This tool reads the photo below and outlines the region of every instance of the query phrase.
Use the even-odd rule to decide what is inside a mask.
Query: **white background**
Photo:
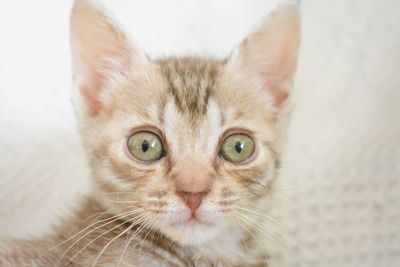
[[[266,243],[272,254],[271,266],[371,266],[400,267],[400,146],[400,76],[399,72],[400,52],[400,1],[392,0],[325,0],[303,0],[301,8],[303,19],[303,39],[294,95],[296,105],[289,130],[289,139],[277,196],[281,200],[274,213],[287,225],[291,225],[303,233],[298,235],[272,223],[270,227],[280,235],[281,244],[273,238]],[[48,231],[57,221],[57,216],[65,214],[88,188],[88,173],[76,133],[74,116],[70,101],[70,78],[68,36],[68,20],[72,1],[37,0],[23,1],[1,0],[0,5],[0,237],[35,235]],[[108,0],[103,1],[139,45],[152,57],[172,55],[199,55],[224,56],[280,1],[255,0],[183,1]]]

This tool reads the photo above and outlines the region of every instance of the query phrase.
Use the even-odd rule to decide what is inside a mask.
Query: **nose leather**
[[[193,215],[194,215],[196,211],[199,207],[201,204],[204,197],[204,196],[208,194],[208,191],[206,191],[195,193],[194,193],[183,191],[178,192],[178,193],[182,198],[186,204],[190,209],[191,210]]]

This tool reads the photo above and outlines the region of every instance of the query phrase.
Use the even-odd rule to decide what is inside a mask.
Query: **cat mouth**
[[[200,216],[197,214],[192,214],[188,219],[184,220],[181,224],[186,225],[190,227],[201,226],[207,226],[209,227],[213,225],[213,223],[205,218],[204,216]]]
[[[192,225],[197,225],[199,224],[204,225],[210,225],[210,223],[203,220],[201,220],[198,218],[194,216],[193,215],[190,219],[185,222],[186,223]]]
[[[193,218],[186,221],[180,223],[175,226],[177,227],[186,229],[189,231],[193,231],[199,229],[209,228],[213,226],[212,225],[210,222],[201,221],[197,219],[193,219]]]
[[[178,226],[186,226],[190,227],[203,226],[212,226],[212,223],[204,218],[202,218],[199,216],[195,216],[191,215],[191,216],[175,222],[171,225]]]

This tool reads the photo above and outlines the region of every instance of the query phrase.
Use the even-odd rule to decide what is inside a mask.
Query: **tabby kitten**
[[[73,78],[77,93],[75,103],[82,141],[87,153],[93,179],[93,194],[72,217],[64,220],[55,233],[39,240],[16,243],[3,251],[0,260],[2,266],[267,266],[268,256],[262,243],[264,236],[259,232],[279,164],[279,126],[295,69],[299,38],[299,18],[297,5],[292,1],[282,4],[225,60],[198,58],[173,58],[152,60],[145,56],[104,13],[99,7],[86,0],[76,0],[72,9],[71,24],[71,39]]]

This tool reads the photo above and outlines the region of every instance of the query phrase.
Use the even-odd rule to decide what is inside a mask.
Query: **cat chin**
[[[163,229],[164,234],[168,236],[168,237],[182,245],[194,246],[198,246],[216,238],[217,235],[221,232],[221,228],[217,225],[213,224],[206,224],[198,222],[193,221],[189,221],[180,224],[176,224],[165,227]]]

